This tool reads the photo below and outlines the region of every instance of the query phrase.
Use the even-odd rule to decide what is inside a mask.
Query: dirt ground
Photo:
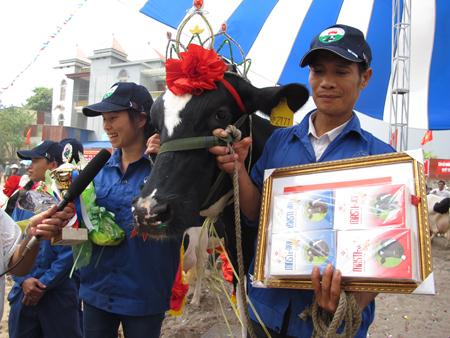
[[[387,337],[392,338],[420,337],[437,338],[450,338],[450,246],[446,249],[444,239],[438,237],[432,245],[434,269],[437,293],[435,296],[382,294],[377,297],[377,309],[375,321],[370,329],[368,337],[375,338]],[[215,288],[205,286],[202,293],[201,304],[198,308],[188,304],[183,315],[179,317],[167,317],[164,323],[161,338],[215,338],[231,336],[240,337],[240,329],[237,321],[224,295]],[[7,330],[8,305],[5,301],[5,311],[0,327],[0,338],[8,337]],[[221,300],[224,314],[229,321],[230,330],[228,330],[219,304],[217,300],[217,295]],[[9,281],[7,289],[12,285]]]
[[[433,266],[435,277],[437,294],[434,296],[414,295],[381,294],[377,297],[376,306],[376,318],[369,331],[368,337],[375,338],[413,338],[417,337],[438,338],[450,338],[450,246],[445,248],[446,241],[442,238],[436,238],[433,243],[432,249],[433,259]],[[184,315],[179,318],[166,318],[163,328],[162,337],[167,338],[171,337],[178,338],[214,338],[232,336],[240,337],[239,326],[231,310],[227,310],[227,316],[232,324],[233,330],[231,335],[227,329],[214,297],[215,293],[210,290],[206,289],[203,295],[200,310],[188,306]]]

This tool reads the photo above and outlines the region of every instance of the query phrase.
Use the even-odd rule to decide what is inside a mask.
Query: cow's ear
[[[258,97],[257,106],[257,110],[269,115],[274,107],[275,107],[279,104],[281,100],[285,99],[289,107],[294,113],[297,111],[308,101],[309,95],[308,89],[304,86],[296,83],[286,85],[274,87],[268,87],[259,89],[257,96]]]
[[[245,81],[238,82],[239,88],[239,92],[246,107],[248,113],[252,113],[259,111],[269,116],[272,110],[272,109],[278,105],[282,99],[286,100],[289,107],[294,113],[301,108],[307,101],[309,97],[309,93],[307,88],[301,84],[295,83],[281,86],[261,88],[257,88]]]
[[[279,95],[281,96],[278,99],[277,104],[279,103],[280,99],[284,97],[287,99],[287,103],[290,109],[295,112],[299,110],[308,100],[310,95],[308,89],[304,85],[296,83],[292,83],[281,87]]]
[[[225,76],[227,81],[229,81],[238,92],[245,106],[246,110],[249,114],[259,111],[269,115],[274,107],[275,107],[285,98],[290,109],[295,112],[301,108],[307,101],[309,97],[308,89],[304,86],[298,83],[294,83],[282,86],[259,88],[254,87],[252,84],[240,77],[234,74],[226,73]]]

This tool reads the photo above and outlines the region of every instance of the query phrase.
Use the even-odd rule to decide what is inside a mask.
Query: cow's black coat
[[[142,190],[141,196],[134,204],[134,214],[139,227],[153,238],[180,236],[188,227],[201,225],[199,212],[213,183],[219,172],[213,155],[206,149],[175,152],[167,152],[157,156],[149,179]],[[221,82],[217,82],[218,90],[206,91],[199,96],[193,96],[180,113],[181,122],[170,135],[165,126],[165,117],[164,96],[159,97],[152,106],[151,113],[152,122],[160,134],[161,144],[170,140],[198,136],[211,136],[214,129],[225,127],[236,122],[241,115],[245,113],[240,110],[233,97]],[[307,89],[298,83],[279,87],[257,88],[236,74],[226,73],[225,78],[235,88],[245,105],[246,113],[250,114],[259,111],[268,115],[281,99],[286,99],[291,110],[296,111],[305,103],[309,96]],[[253,114],[252,130],[253,146],[252,161],[256,161],[261,153],[268,137],[275,128],[265,119]],[[234,213],[232,207],[227,207],[221,216],[219,223],[225,225],[229,247],[234,247],[234,222]],[[244,245],[244,249],[250,253],[245,257],[250,257],[253,252],[253,243],[257,229],[255,228],[244,234],[244,238],[250,245]],[[241,128],[244,137],[250,134],[250,126],[248,118]],[[226,177],[225,183],[221,189],[222,193],[232,188],[230,177]],[[222,194],[216,194],[213,202]],[[232,251],[230,256],[235,256]]]

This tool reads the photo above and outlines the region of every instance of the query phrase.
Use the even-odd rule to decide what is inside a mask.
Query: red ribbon
[[[246,113],[246,109],[241,98],[239,94],[233,86],[225,79],[221,79],[220,81],[234,98],[238,106],[243,113]]]

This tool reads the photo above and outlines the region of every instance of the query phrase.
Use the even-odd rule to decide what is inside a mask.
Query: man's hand
[[[57,206],[55,205],[49,209],[34,216],[30,219],[30,223],[29,234],[33,236],[39,235],[41,238],[49,240],[61,231],[61,230],[74,215],[75,213],[75,208],[73,203],[69,203],[62,211],[56,212]]]
[[[22,289],[24,296],[22,302],[24,305],[29,306],[35,306],[40,300],[44,294],[46,286],[37,279],[32,277],[27,279],[22,283]]]
[[[158,154],[158,153],[160,149],[160,137],[158,133],[155,133],[148,139],[146,145],[147,147],[145,151],[145,154],[149,155],[154,154]]]
[[[245,166],[244,162],[249,152],[250,144],[251,146],[252,141],[250,137],[246,137],[240,141],[233,144],[234,154],[230,154],[229,148],[225,146],[216,146],[209,149],[210,153],[216,156],[216,161],[219,168],[229,174],[233,173],[235,164],[235,160],[237,160],[237,168],[239,173],[243,168],[245,171]],[[222,129],[216,129],[213,131],[213,135],[219,137],[227,137],[228,133]]]
[[[313,286],[316,300],[320,307],[326,311],[332,313],[336,311],[339,302],[341,290],[341,284],[342,278],[340,270],[335,270],[330,263],[325,269],[321,280],[320,271],[318,267],[314,267],[311,276]],[[370,302],[374,300],[378,293],[362,292],[352,292],[353,295],[357,303],[362,311]]]
[[[340,270],[334,270],[333,266],[330,264],[325,268],[321,281],[320,271],[318,267],[314,267],[311,276],[313,288],[314,288],[315,296],[317,302],[321,308],[328,312],[333,313],[336,311],[339,302],[341,289],[341,281],[342,279]]]

